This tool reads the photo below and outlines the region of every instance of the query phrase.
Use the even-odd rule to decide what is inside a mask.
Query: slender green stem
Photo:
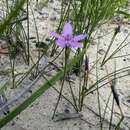
[[[30,45],[29,40],[30,36],[30,32],[29,29],[30,31],[29,20],[29,0],[27,0],[27,48],[28,56],[27,61],[29,66],[30,60],[30,46],[29,43]]]
[[[96,83],[100,83],[108,79],[109,78],[114,76],[115,75],[115,71],[113,72],[108,74],[97,81],[92,85],[90,86],[87,92],[93,88],[98,84]],[[116,75],[119,74],[123,73],[128,72],[129,69],[130,71],[130,66],[129,66],[116,70]],[[128,75],[127,73],[126,75]],[[115,79],[115,78],[114,77],[114,79]]]
[[[97,88],[96,86],[97,90],[97,94],[98,106],[100,118],[100,129],[102,130],[103,129],[102,126],[103,126],[102,122],[102,118],[100,117],[102,117],[101,112],[101,108],[100,97],[99,88],[98,77],[99,79],[98,72],[98,66],[97,65],[99,64],[96,64],[96,76],[97,86],[96,84]],[[96,61],[98,61],[98,55],[99,45],[99,41],[98,39],[97,50],[96,57]]]
[[[69,80],[69,85],[71,93],[75,107],[77,112],[78,112],[78,109],[76,99],[71,85],[71,82]]]
[[[119,79],[129,75],[130,74],[124,74],[124,75],[116,77],[117,78],[110,79],[112,80]],[[92,93],[98,89],[96,88],[92,90],[85,94],[85,96],[90,95],[88,94]],[[112,81],[109,81],[99,86],[99,88],[101,88],[105,86],[106,85]]]
[[[109,51],[114,41],[117,34],[118,33],[114,33],[114,34],[109,45],[107,50],[102,61],[101,66],[103,66],[106,62],[105,61]]]
[[[81,102],[81,88],[82,82],[81,73],[79,73],[79,97],[78,102],[79,108],[80,110]],[[80,65],[80,69],[81,71],[81,67]]]
[[[11,67],[12,77],[12,88],[15,88],[15,77],[14,73],[15,69],[15,57],[12,61],[10,58]]]
[[[119,52],[122,48],[126,47],[128,45],[128,43],[122,46],[123,43],[126,41],[126,39],[130,36],[130,33],[125,37],[125,39],[120,43],[120,45],[115,49],[115,51],[107,58],[104,60],[104,62],[102,62],[102,65],[104,65],[109,60],[115,58],[113,57],[116,53]],[[122,47],[121,47],[122,46]]]
[[[114,96],[112,102],[112,107],[110,120],[109,126],[109,130],[111,130],[112,123],[113,115],[114,103]]]
[[[125,54],[127,55],[122,55],[113,57],[110,59],[120,58],[125,57],[130,55],[130,54]]]
[[[36,20],[32,7],[30,6],[33,18],[35,30],[36,32],[37,42],[39,47],[39,34],[37,26]],[[38,48],[38,61],[40,61],[41,55],[40,54],[40,50]],[[36,70],[36,74],[37,76],[38,65],[37,63]]]
[[[121,114],[121,118],[117,125],[116,124],[115,130],[120,130],[120,125],[123,120],[124,120],[124,116],[121,108],[119,105],[119,109]]]
[[[108,109],[108,104],[110,100],[112,93],[110,93],[110,94],[106,103],[106,104],[103,115],[102,122],[103,123],[105,118],[107,107]],[[103,127],[103,126],[102,125],[102,127]]]
[[[80,111],[82,111],[82,109],[84,101],[85,95],[84,97],[85,93],[84,95],[85,91],[86,89],[87,91],[88,78],[89,69],[88,71],[87,69],[84,73],[84,84],[83,82],[81,93],[80,92],[81,98],[81,99],[80,103],[81,101],[80,106]]]
[[[58,107],[62,94],[64,83],[66,75],[66,70],[68,58],[67,50],[70,49],[66,47],[65,50],[65,60],[64,73],[62,82],[61,86],[60,91],[57,102],[55,107],[54,110],[53,114],[52,119],[54,119],[56,111]]]

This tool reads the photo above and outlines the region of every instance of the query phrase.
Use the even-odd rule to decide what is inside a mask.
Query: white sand
[[[98,105],[97,96],[96,92],[87,96],[85,100],[84,107],[82,112],[84,121],[80,119],[74,119],[56,122],[52,121],[51,119],[57,98],[58,94],[52,88],[47,91],[39,98],[29,107],[24,111],[16,118],[14,119],[14,123],[13,127],[11,122],[1,130],[22,130],[23,127],[26,130],[99,130],[99,118],[96,114],[98,114]],[[59,19],[59,15],[54,9],[59,12],[60,6],[60,2],[56,0],[54,3],[49,3],[48,6],[43,8],[41,12],[46,14],[44,15],[39,15],[37,11],[34,12],[36,19],[39,32],[40,39],[42,39],[49,36],[49,32],[56,29],[56,24]],[[90,62],[90,67],[94,64],[96,60],[96,56],[97,44],[99,44],[100,53],[104,53],[109,45],[113,32],[111,32],[117,25],[110,24],[106,24],[99,28],[97,35],[93,38],[95,39],[89,49],[87,54],[88,54]],[[125,102],[129,98],[130,101],[130,84],[129,75],[127,77],[117,80],[116,90],[119,95],[120,102],[125,118],[121,126],[126,128],[126,130],[130,127],[130,103]],[[122,68],[130,65],[130,58],[128,55],[127,57],[119,58],[109,61],[101,70],[100,64],[98,64],[98,77],[101,78],[102,76],[107,74],[106,69],[109,73],[114,71],[114,66],[116,61],[116,69]],[[121,32],[117,36],[115,41],[110,51],[109,56],[123,40],[130,31],[129,25],[123,24],[121,26]],[[101,112],[103,113],[109,94],[111,93],[110,84],[109,84],[100,89]],[[74,112],[73,108],[63,99],[62,99],[58,108],[58,112],[63,112],[67,108],[72,112]],[[112,101],[112,96],[109,105],[109,109],[107,109],[106,117],[105,118],[104,127],[108,127],[107,123],[110,119],[110,112]],[[117,113],[119,113],[119,110],[115,102],[114,111],[113,124],[117,124],[119,117]],[[124,55],[129,53],[130,45],[128,45],[118,53],[116,56],[120,55]],[[34,25],[32,16],[30,11],[30,17],[32,20],[30,20],[31,30],[31,35],[32,37],[36,35],[34,29]],[[93,69],[90,75],[90,82],[94,83],[96,80],[95,76],[97,72]],[[79,84],[78,77],[74,77],[75,83],[72,85],[74,89],[75,93],[77,93],[78,87],[78,82]],[[65,83],[64,90],[64,94],[68,97],[68,85],[69,84]],[[12,92],[8,91],[8,95],[12,98],[18,91],[17,89]],[[36,85],[41,85],[44,81],[41,79]],[[49,20],[56,15],[56,21]],[[99,35],[104,37],[98,40],[96,39]],[[58,88],[60,87],[59,81],[55,86]],[[110,32],[110,34],[106,36],[102,36],[107,33]],[[20,70],[21,66],[18,66],[16,70]],[[130,38],[125,41],[129,44]],[[32,42],[32,48],[34,48],[34,44]],[[36,52],[31,52],[33,56]],[[99,57],[103,57],[103,55],[99,54]],[[25,66],[22,66],[23,67],[22,72]],[[91,110],[96,113],[94,114]],[[29,68],[26,66],[27,70]],[[23,86],[22,90],[25,88]],[[104,128],[106,130],[109,128]],[[92,110],[87,109],[89,108]]]

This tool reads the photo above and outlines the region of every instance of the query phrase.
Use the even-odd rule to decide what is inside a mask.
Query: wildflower
[[[51,36],[55,37],[57,39],[56,42],[57,45],[63,48],[65,47],[76,48],[74,49],[81,48],[84,46],[80,43],[80,41],[85,39],[87,36],[86,34],[82,34],[75,36],[73,36],[73,30],[72,25],[68,22],[66,23],[64,24],[66,25],[64,25],[62,34],[60,35],[55,32],[51,32],[51,34],[50,32]]]

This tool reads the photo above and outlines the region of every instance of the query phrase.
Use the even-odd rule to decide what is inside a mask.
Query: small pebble
[[[54,0],[50,0],[50,3],[54,3]]]
[[[50,17],[51,22],[52,21],[56,21],[57,20],[56,16],[51,16],[53,17]]]
[[[54,8],[56,7],[53,8],[54,10],[55,11],[58,13],[60,13],[60,8]]]
[[[64,112],[66,113],[70,113],[70,110],[67,108],[65,108]]]
[[[97,43],[98,42],[92,41],[91,40],[91,45],[96,45]]]
[[[32,93],[32,90],[27,91],[30,93]]]
[[[14,120],[11,124],[13,127],[15,124]]]
[[[48,42],[50,41],[50,38],[48,38],[44,39]]]
[[[126,61],[126,59],[123,59],[123,61]]]
[[[130,99],[128,99],[127,102],[130,103]]]
[[[43,17],[41,18],[45,20],[49,17],[49,13],[45,12],[43,12],[39,11],[39,14]]]
[[[128,30],[126,29],[124,29],[124,33],[128,33]]]
[[[130,22],[128,22],[128,25],[130,25]]]
[[[36,39],[36,37],[35,36],[32,36],[28,38],[30,39],[33,40],[31,39]]]
[[[102,55],[106,52],[102,49],[99,49],[98,52],[101,56]]]
[[[78,123],[74,123],[74,126],[78,125],[76,124]]]

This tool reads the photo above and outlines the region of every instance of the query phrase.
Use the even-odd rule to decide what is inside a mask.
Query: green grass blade
[[[13,19],[14,18],[18,15],[23,6],[26,1],[27,0],[19,0],[21,1],[17,0],[15,8],[14,7],[10,10],[12,10],[10,14],[0,23],[0,33],[4,32],[4,31],[9,24],[10,24]]]
[[[121,10],[116,13],[124,15],[126,18],[130,19],[130,14],[125,11],[123,11]]]

